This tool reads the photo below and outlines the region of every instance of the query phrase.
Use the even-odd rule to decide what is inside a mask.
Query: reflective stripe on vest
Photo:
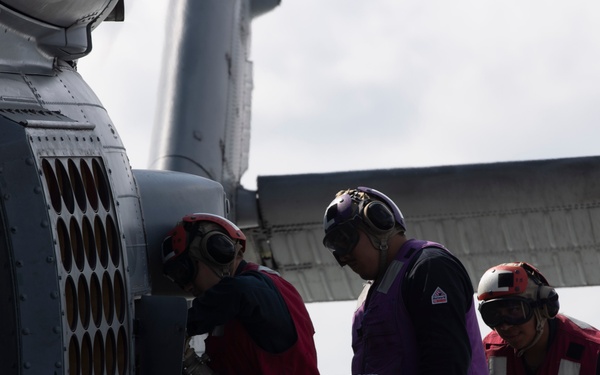
[[[507,375],[507,357],[491,356],[489,359],[488,363],[490,375]],[[557,375],[579,375],[581,368],[581,364],[576,362],[570,361],[566,359],[561,359]]]
[[[504,357],[491,356],[490,358],[489,356],[488,366],[490,374],[491,375],[507,375],[507,359],[508,358]]]
[[[580,374],[580,372],[581,364],[576,362],[570,361],[566,359],[561,359],[558,375],[575,375]]]

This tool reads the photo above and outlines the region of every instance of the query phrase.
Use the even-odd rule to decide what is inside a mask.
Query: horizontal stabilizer
[[[269,261],[298,287],[307,302],[355,299],[362,287],[362,281],[349,270],[342,270],[322,243],[322,219],[325,208],[340,189],[367,186],[382,191],[395,201],[405,216],[408,236],[442,243],[464,263],[475,287],[484,271],[496,264],[513,261],[527,261],[542,269],[552,285],[558,287],[600,285],[598,249],[600,245],[600,157],[577,158],[435,167],[261,177],[258,181],[258,206],[263,228],[251,231],[258,256]]]

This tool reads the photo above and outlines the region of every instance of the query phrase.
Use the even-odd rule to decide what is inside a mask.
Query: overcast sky
[[[286,174],[441,165],[597,155],[600,136],[600,68],[600,24],[597,20],[600,3],[589,1],[485,1],[318,0],[283,0],[280,7],[254,21],[251,59],[255,65],[250,166],[242,182],[247,189],[256,189],[256,175]],[[154,2],[126,0],[126,22],[101,24],[93,34],[94,48],[90,56],[80,60],[79,70],[105,105],[125,144],[133,168],[146,168],[156,100],[160,93],[158,83],[168,1]],[[350,357],[350,323],[354,302],[309,305],[317,330],[320,367],[324,375],[348,374]],[[595,287],[560,290],[562,311],[600,327],[600,310],[588,301],[597,299],[600,289]]]

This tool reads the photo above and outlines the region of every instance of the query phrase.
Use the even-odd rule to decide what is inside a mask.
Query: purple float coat
[[[352,363],[352,374],[419,374],[419,357],[417,341],[412,322],[403,297],[402,289],[403,281],[412,264],[411,260],[425,248],[438,248],[444,250],[450,257],[455,258],[450,252],[441,245],[433,242],[414,240],[408,240],[400,249],[388,267],[383,277],[372,285],[365,300],[355,313],[352,330],[354,355]],[[468,345],[465,338],[465,347],[470,345],[470,364],[468,368],[468,375],[488,374],[481,338],[473,302],[471,306],[466,313],[464,323],[468,337]],[[440,296],[432,295],[432,304],[434,298],[441,298],[435,303],[444,303],[445,294],[441,291]]]

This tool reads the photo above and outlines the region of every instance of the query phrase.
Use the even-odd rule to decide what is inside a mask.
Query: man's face
[[[366,234],[363,230],[357,229],[359,236],[358,242],[352,251],[345,255],[340,256],[339,259],[342,263],[346,264],[364,280],[374,280],[378,273],[380,250],[376,249],[371,242]]]
[[[503,324],[495,328],[496,331],[509,345],[518,350],[523,348],[532,342],[536,335],[536,318],[532,317],[529,321],[519,325],[515,325]]]
[[[513,298],[502,298],[486,302],[481,305],[479,309],[483,320],[487,325],[493,327],[500,336],[510,345],[517,350],[525,347],[532,342],[536,335],[536,322],[535,313],[532,300],[518,297]]]
[[[196,297],[203,295],[206,291],[218,283],[221,280],[211,268],[201,261],[195,260],[198,272],[197,270],[195,279],[184,288],[188,292],[192,293]]]

